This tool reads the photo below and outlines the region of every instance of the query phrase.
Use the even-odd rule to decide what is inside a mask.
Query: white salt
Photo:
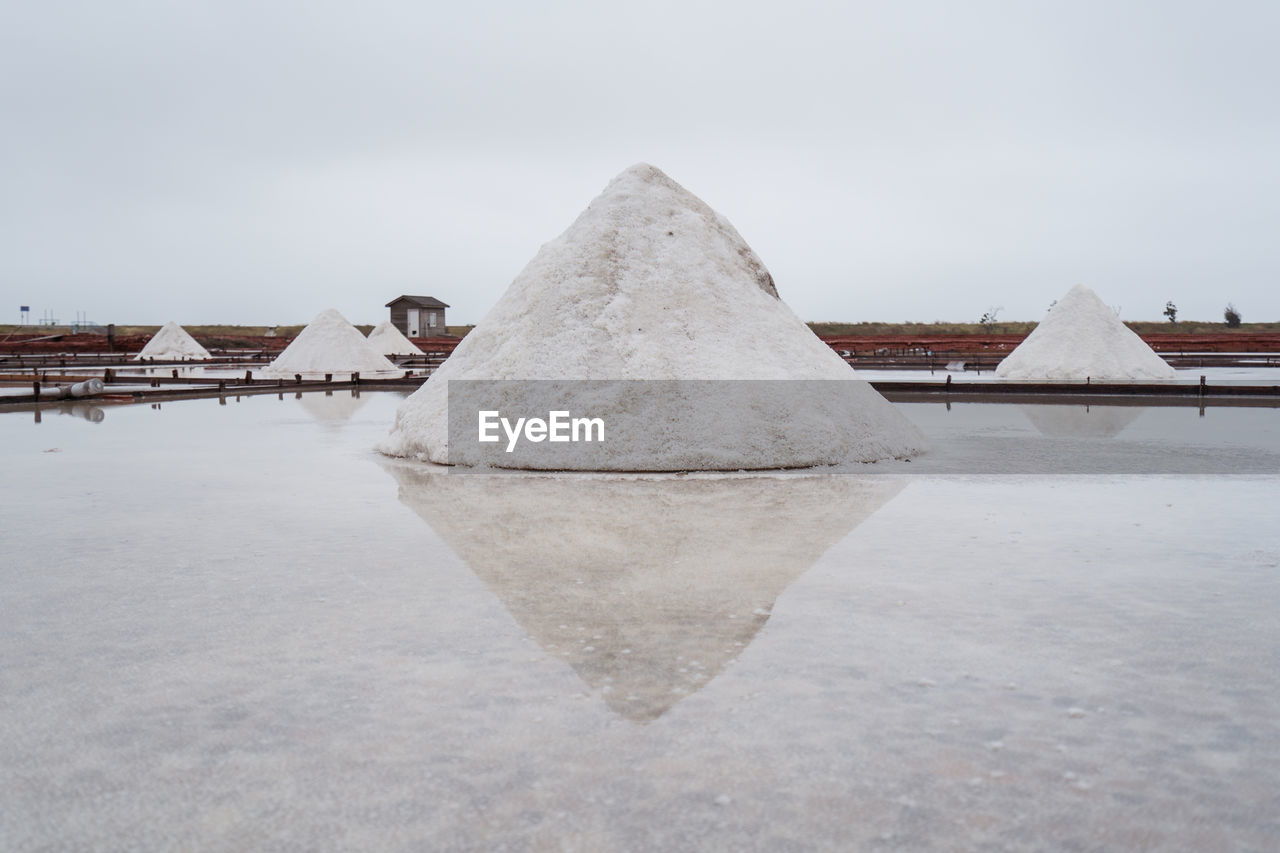
[[[342,374],[359,373],[364,378],[399,378],[404,373],[369,345],[365,337],[335,309],[327,309],[319,314],[259,375],[268,378],[288,378],[300,373],[305,378],[317,378],[325,374],[334,374],[341,378],[346,378]]]
[[[1122,323],[1113,311],[1089,288],[1077,284],[1053,307],[1027,338],[998,365],[995,375],[1005,379],[1086,380],[1155,380],[1176,378],[1176,372],[1136,334]]]
[[[421,355],[423,351],[402,334],[399,330],[389,319],[378,324],[370,333],[367,339],[368,344],[377,352],[386,356],[401,355]]]
[[[766,445],[724,446],[721,422],[683,423],[678,446],[664,446],[659,434],[646,447],[619,441],[591,465],[599,470],[655,470],[796,467],[912,456],[926,446],[922,435],[902,414],[864,382],[779,299],[768,270],[727,220],[652,165],[638,164],[617,176],[560,237],[543,246],[496,304],[427,383],[402,404],[388,439],[378,448],[387,454],[448,462],[447,383],[452,380],[502,379],[689,380],[833,380],[850,383],[846,393],[792,410],[745,409],[734,414],[776,437]],[[632,402],[659,432],[675,408],[667,397]]]
[[[169,321],[149,340],[134,360],[139,361],[144,359],[181,360],[208,360],[212,358],[211,354],[190,335],[187,331],[174,321]]]

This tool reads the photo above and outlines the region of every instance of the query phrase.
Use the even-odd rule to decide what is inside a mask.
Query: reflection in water
[[[303,408],[316,420],[322,422],[334,422],[345,421],[351,418],[353,414],[365,404],[366,400],[362,398],[358,389],[305,393],[299,393],[297,397]]]
[[[41,404],[35,406],[33,418],[35,423],[41,423],[43,415],[50,412],[55,412],[60,415],[68,415],[80,418],[93,423],[101,423],[105,418],[105,411],[101,408],[90,403],[82,402],[63,402],[52,406]]]
[[[387,460],[381,464],[399,481],[399,499],[424,519],[498,597],[523,629],[551,654],[564,658],[591,688],[599,690],[610,709],[635,721],[649,722],[715,677],[752,639],[767,619],[775,599],[829,548],[901,490],[903,483],[891,479],[824,475],[650,477],[610,475],[469,474]]]
[[[1077,438],[1111,438],[1116,436],[1146,411],[1144,407],[1117,405],[1091,405],[1068,404],[1064,405],[1019,405],[1020,409],[1041,434],[1050,437]]]

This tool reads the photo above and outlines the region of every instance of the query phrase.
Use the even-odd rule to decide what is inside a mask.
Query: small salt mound
[[[1137,335],[1123,324],[1112,310],[1089,288],[1077,284],[1053,307],[1032,333],[999,364],[995,375],[1007,379],[1086,380],[1173,379],[1177,373]]]
[[[402,334],[391,321],[387,320],[378,324],[370,333],[367,339],[370,346],[377,352],[386,356],[399,355],[421,355],[423,351]]]
[[[137,361],[148,359],[175,360],[208,360],[212,358],[211,354],[190,335],[187,331],[174,321],[169,321],[153,336],[133,360]]]
[[[326,374],[346,374],[358,372],[363,378],[399,378],[405,373],[370,347],[365,337],[335,309],[327,309],[319,314],[259,375],[268,378],[289,378],[299,373],[306,378],[318,378]]]
[[[830,380],[850,384],[812,405],[732,411],[750,435],[772,434],[772,442],[725,443],[721,421],[680,423],[679,436],[663,444],[664,428],[678,409],[656,391],[649,400],[636,400],[633,386],[624,405],[647,420],[649,442],[616,441],[588,467],[597,470],[669,470],[797,467],[907,457],[925,448],[923,436],[900,412],[863,381],[780,300],[768,270],[727,220],[655,167],[640,163],[617,176],[560,237],[543,246],[498,302],[434,375],[400,407],[389,437],[379,448],[385,453],[448,463],[448,382],[455,380]]]

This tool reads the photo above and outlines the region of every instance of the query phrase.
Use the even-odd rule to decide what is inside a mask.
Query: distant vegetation
[[[1224,310],[1224,320],[1227,326],[1231,328],[1237,328],[1242,326],[1242,316],[1230,301]]]

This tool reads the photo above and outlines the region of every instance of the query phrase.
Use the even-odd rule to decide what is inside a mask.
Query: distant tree
[[[1163,313],[1167,318],[1170,323],[1176,323],[1178,310],[1175,304],[1171,301],[1167,301]]]
[[[1002,306],[997,306],[989,309],[979,320],[979,324],[985,328],[988,328],[995,324],[998,314],[1002,310]]]
[[[1226,325],[1230,328],[1236,328],[1240,326],[1242,321],[1241,315],[1232,303],[1228,303],[1224,310],[1224,318]]]

